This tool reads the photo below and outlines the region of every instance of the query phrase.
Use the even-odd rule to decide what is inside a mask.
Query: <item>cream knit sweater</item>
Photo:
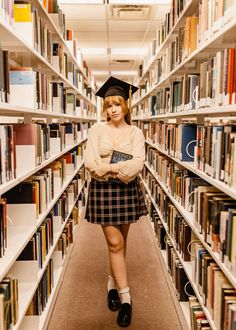
[[[99,123],[92,126],[89,130],[87,143],[84,155],[84,161],[86,169],[90,171],[94,171],[97,165],[101,162],[110,163],[112,152],[114,150],[134,155],[132,159],[122,162],[117,176],[121,181],[128,182],[133,180],[142,169],[145,161],[145,140],[142,131],[138,127],[134,126],[127,127],[127,128],[119,133],[118,129],[112,128],[106,123]],[[104,177],[105,181],[109,176],[109,175]]]

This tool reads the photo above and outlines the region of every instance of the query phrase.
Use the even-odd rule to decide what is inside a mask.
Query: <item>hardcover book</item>
[[[111,159],[110,163],[112,164],[117,163],[121,161],[126,161],[132,159],[133,157],[132,155],[122,152],[114,150],[113,150]]]
[[[115,150],[113,150],[110,163],[112,164],[117,163],[121,161],[126,161],[131,159],[134,157],[130,154],[129,154]],[[118,183],[122,183],[121,182],[119,179],[109,178],[109,181]]]

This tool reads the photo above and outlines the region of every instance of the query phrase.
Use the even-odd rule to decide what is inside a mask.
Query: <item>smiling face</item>
[[[105,98],[103,110],[107,117],[107,120],[116,123],[121,123],[124,121],[129,124],[130,124],[130,118],[129,111],[127,105],[127,103],[122,96],[110,96]]]

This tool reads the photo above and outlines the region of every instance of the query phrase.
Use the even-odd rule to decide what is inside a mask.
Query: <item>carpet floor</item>
[[[76,240],[52,314],[47,330],[104,330],[121,329],[116,323],[117,312],[111,312],[107,307],[106,294],[107,280],[107,276],[109,268],[108,255],[105,239],[101,227],[98,225],[90,224],[84,219],[80,225]],[[148,220],[145,218],[131,225],[128,238],[127,257],[127,263],[129,283],[132,296],[133,308],[133,312],[132,323],[128,329],[133,330],[182,330],[181,324],[177,314],[154,242],[153,235],[147,222]]]

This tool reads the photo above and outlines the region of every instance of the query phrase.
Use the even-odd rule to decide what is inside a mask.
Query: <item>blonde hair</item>
[[[118,96],[109,96],[105,98],[103,105],[103,114],[105,114],[108,107],[111,103],[112,102],[116,102],[121,104],[122,110],[125,115],[124,117],[125,121],[128,125],[131,125],[131,115],[128,106],[127,102],[122,96],[116,95]],[[110,117],[107,117],[105,116],[108,122],[109,120],[110,122]]]

